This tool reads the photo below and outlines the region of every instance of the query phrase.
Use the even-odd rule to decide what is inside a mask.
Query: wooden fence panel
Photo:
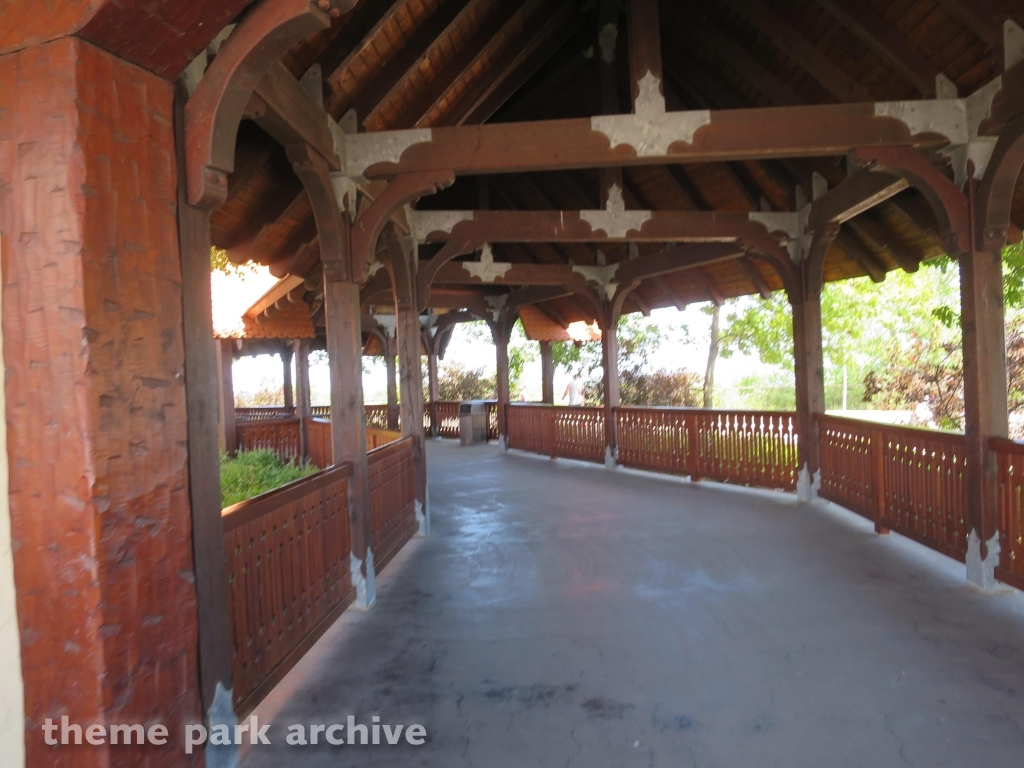
[[[460,437],[459,414],[459,402],[451,401],[439,401],[434,404],[436,411],[436,415],[438,426],[438,433],[440,437],[457,439]]]
[[[368,458],[371,529],[375,568],[378,574],[408,540],[415,534],[417,527],[415,512],[415,471],[412,438],[405,438],[369,452]]]
[[[873,521],[879,521],[879,470],[881,466],[878,448],[882,443],[881,426],[857,420],[824,416],[819,416],[819,427],[821,463],[821,483],[819,492],[822,497],[841,505]]]
[[[694,476],[735,484],[793,491],[796,487],[797,465],[797,438],[794,412],[741,412],[695,409],[686,413],[694,424],[691,440],[696,453]]]
[[[348,479],[352,469],[347,463],[222,510],[227,575],[235,712],[243,718],[287,672],[353,600],[349,561]]]
[[[331,409],[330,405],[326,405],[322,406],[311,406],[311,417],[330,421],[331,417]]]
[[[689,454],[689,427],[685,411],[680,409],[660,408],[641,408],[629,407],[616,410],[619,463],[628,467],[667,474],[690,475]]]
[[[365,427],[384,430],[388,430],[388,409],[387,405],[364,405],[365,417]]]
[[[1024,589],[1024,444],[1004,439],[993,439],[990,446],[997,454],[999,470],[999,503],[1000,563],[996,571],[997,578],[1020,589]]]
[[[605,461],[606,446],[603,408],[596,407],[562,407],[550,406],[555,413],[554,424],[554,454],[561,457],[600,463]]]
[[[285,462],[300,459],[300,443],[299,430],[300,420],[296,418],[285,418],[283,419],[250,421],[236,424],[237,446],[239,451],[266,450],[275,451]]]
[[[333,465],[333,446],[330,421],[316,418],[306,419],[308,456],[310,463],[322,469]]]
[[[295,415],[294,408],[286,408],[283,406],[266,406],[264,407],[236,407],[234,410],[236,422],[243,421],[273,420],[291,417]]]
[[[968,530],[964,481],[966,443],[964,435],[930,430],[886,425],[883,431],[884,505],[880,519],[882,525],[961,561],[966,559]]]
[[[533,452],[554,457],[554,407],[533,405],[515,405],[509,407],[506,421],[508,433],[509,447]]]

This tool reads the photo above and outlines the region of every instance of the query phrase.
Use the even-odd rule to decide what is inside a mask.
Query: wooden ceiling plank
[[[228,251],[229,257],[234,263],[244,263],[250,259],[253,247],[264,229],[276,223],[280,217],[284,215],[299,197],[305,193],[302,184],[295,175],[290,175],[281,181],[274,194],[263,200],[260,206],[249,218],[245,225],[230,241],[225,243],[223,247]]]
[[[697,210],[704,211],[710,211],[712,206],[703,193],[684,168],[678,165],[666,165],[665,169],[669,174],[683,194],[692,202]]]
[[[429,115],[442,104],[462,81],[465,74],[480,66],[492,50],[510,30],[520,25],[540,7],[544,0],[527,0],[521,3],[495,5],[470,39],[466,41],[444,65],[431,82],[418,90],[411,103],[403,106],[401,116],[392,127],[403,128],[410,127],[427,128]]]
[[[795,62],[811,77],[816,80],[840,102],[861,102],[872,101],[872,96],[839,66],[808,40],[773,8],[760,0],[724,0],[762,35],[769,39],[778,49]]]
[[[359,6],[348,22],[323,50],[316,61],[321,67],[325,81],[329,81],[333,75],[348,68],[363,51],[370,47],[385,25],[389,23],[408,0],[369,0]]]
[[[762,274],[751,259],[747,257],[743,257],[737,260],[741,268],[748,277],[761,298],[766,300],[772,298],[773,291],[764,278]]]
[[[936,78],[942,71],[926,57],[914,50],[905,39],[895,31],[893,25],[879,15],[866,2],[852,3],[847,0],[814,0],[898,71],[925,96],[935,96]]]
[[[894,241],[880,224],[868,215],[863,215],[854,219],[849,220],[845,225],[870,249],[886,255],[907,272],[912,273],[918,271],[921,262],[916,256],[910,253],[899,243]]]
[[[835,240],[835,245],[848,257],[857,263],[873,282],[879,283],[884,281],[886,274],[885,265],[880,262],[875,255],[864,247],[858,240],[845,230],[841,230]]]
[[[950,14],[971,30],[978,38],[995,50],[1001,50],[1003,42],[1003,32],[1002,25],[1005,15],[999,12],[986,0],[936,0],[940,5]]]
[[[531,37],[525,46],[512,46],[509,52],[510,58],[503,57],[496,67],[499,71],[479,92],[468,98],[449,117],[445,124],[456,125],[485,123],[522,88],[525,83],[538,72],[581,27],[584,15],[580,13],[575,0],[566,0],[555,13],[550,16],[538,32]]]
[[[693,31],[739,74],[765,96],[772,104],[780,106],[795,106],[803,103],[802,99],[794,93],[790,87],[770,71],[767,66],[760,62],[742,46],[715,26],[695,16],[688,16],[681,26],[685,29]]]
[[[687,303],[679,297],[679,295],[671,288],[666,280],[660,276],[652,277],[652,282],[662,291],[679,312],[683,312],[687,307]]]
[[[460,17],[476,0],[449,0],[442,3],[427,20],[363,90],[353,104],[358,122],[368,128],[375,122],[375,114],[379,107],[387,102],[400,88],[408,74],[421,65]]]

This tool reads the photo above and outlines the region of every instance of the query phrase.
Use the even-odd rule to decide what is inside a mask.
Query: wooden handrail
[[[301,498],[306,495],[327,486],[340,479],[350,477],[352,473],[352,464],[346,463],[338,466],[329,468],[309,477],[298,480],[254,497],[237,503],[222,510],[222,520],[225,532],[230,531],[276,509],[281,506]]]
[[[989,447],[993,450],[1020,455],[1024,455],[1024,442],[1019,442],[1007,438],[993,437],[989,439]]]

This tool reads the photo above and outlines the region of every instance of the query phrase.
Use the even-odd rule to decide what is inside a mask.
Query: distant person
[[[525,392],[520,392],[519,396],[518,398],[519,402],[526,402],[526,397]]]
[[[926,395],[923,400],[917,404],[912,413],[910,421],[910,426],[922,426],[934,428],[934,414],[930,402],[930,397]]]
[[[583,386],[579,379],[579,374],[575,374],[567,386],[562,399],[568,399],[568,406],[579,406],[583,404]]]

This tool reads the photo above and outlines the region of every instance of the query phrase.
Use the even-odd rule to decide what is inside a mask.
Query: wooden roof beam
[[[762,35],[766,37],[781,51],[800,66],[811,77],[816,80],[840,102],[865,102],[872,101],[870,94],[783,18],[776,10],[760,0],[724,0]]]
[[[658,0],[629,0],[628,32],[630,77],[634,113],[639,115],[660,114],[666,111],[663,84],[663,73],[660,18]]]
[[[1003,32],[1002,25],[1005,15],[997,11],[988,0],[937,0],[938,4],[972,31],[977,37],[988,45],[996,52],[1001,51],[1003,43]]]
[[[584,14],[580,13],[576,0],[565,0],[554,13],[549,15],[541,27],[524,46],[511,46],[507,54],[495,66],[499,72],[473,94],[463,98],[462,102],[444,123],[449,125],[478,124],[486,122],[514,96],[530,78],[534,76],[583,25]]]
[[[936,77],[943,72],[927,58],[914,50],[904,38],[894,31],[893,26],[865,3],[846,0],[815,0],[843,25],[891,65],[925,96],[934,96],[936,91]]]
[[[374,40],[384,27],[406,3],[408,0],[368,0],[357,7],[353,15],[321,52],[316,61],[321,67],[326,82],[336,73],[347,69],[362,52],[373,45]]]
[[[858,147],[907,147],[930,149],[967,142],[959,101],[932,100],[906,103],[853,104],[708,111],[671,112],[654,118],[632,115],[614,115],[509,124],[505,123],[345,135],[346,173],[357,180],[388,178],[399,174],[445,169],[461,175],[698,162],[844,155]]]
[[[865,215],[849,221],[845,224],[869,249],[887,256],[906,271],[912,273],[918,271],[920,262],[917,256],[908,252],[900,243],[894,242],[890,236],[880,224],[869,216]]]
[[[737,261],[740,267],[750,280],[755,290],[760,294],[761,298],[766,300],[772,298],[773,291],[751,258],[743,257]]]
[[[408,75],[422,64],[430,54],[446,38],[446,32],[454,26],[461,15],[478,0],[450,0],[440,4],[427,20],[362,91],[352,105],[359,123],[369,130],[380,130],[387,127],[379,114],[379,109],[397,94]]]
[[[860,241],[845,230],[841,230],[833,243],[850,258],[854,260],[871,280],[876,283],[884,282],[886,274],[886,268],[873,253],[863,246]]]
[[[906,179],[889,174],[863,171],[855,174],[813,202],[808,216],[807,229],[814,230],[826,224],[840,224],[855,217],[901,192],[909,187],[909,183]]]
[[[763,214],[756,212],[668,211],[580,211],[574,210],[552,211],[503,210],[499,211],[414,211],[412,225],[420,242],[465,241],[475,243],[593,243],[734,242],[747,239],[768,240],[778,243],[797,235],[797,214]]]

